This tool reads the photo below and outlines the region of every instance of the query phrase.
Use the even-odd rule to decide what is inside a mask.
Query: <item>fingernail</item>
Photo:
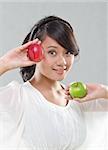
[[[34,43],[38,41],[37,37],[36,39],[33,40]]]

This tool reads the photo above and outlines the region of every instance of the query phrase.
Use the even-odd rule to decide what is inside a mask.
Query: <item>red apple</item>
[[[37,62],[41,61],[43,58],[43,51],[41,45],[42,44],[30,44],[32,45],[28,46],[28,53],[27,54],[30,60]]]

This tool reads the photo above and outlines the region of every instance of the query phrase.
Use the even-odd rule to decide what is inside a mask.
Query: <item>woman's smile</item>
[[[59,68],[57,69],[53,69],[58,75],[62,75],[66,73],[66,67],[65,69],[63,68]]]

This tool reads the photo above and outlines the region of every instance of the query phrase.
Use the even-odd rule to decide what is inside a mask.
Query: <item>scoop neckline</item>
[[[42,101],[48,105],[54,108],[60,109],[63,110],[67,110],[65,109],[69,108],[70,104],[71,104],[71,100],[69,100],[68,104],[65,106],[61,106],[53,103],[47,100],[41,92],[36,88],[28,81],[26,81],[25,84],[27,84],[30,88],[31,86],[31,89],[35,92],[37,92],[40,96],[41,98],[42,96]]]

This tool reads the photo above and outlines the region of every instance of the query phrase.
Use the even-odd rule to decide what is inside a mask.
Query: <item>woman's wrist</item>
[[[108,86],[104,85],[103,86],[105,92],[104,97],[106,99],[108,99]]]
[[[108,99],[108,86],[106,86],[106,99]]]
[[[1,75],[9,70],[8,63],[9,62],[5,62],[7,61],[2,57],[0,59],[0,75]]]

